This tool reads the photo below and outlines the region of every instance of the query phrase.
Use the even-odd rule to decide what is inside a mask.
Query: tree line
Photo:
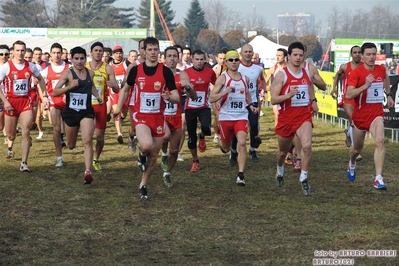
[[[138,7],[119,8],[114,6],[115,0],[58,0],[51,2],[43,0],[6,0],[0,5],[1,19],[4,26],[13,27],[81,28],[149,28],[150,22],[150,0],[142,0]],[[171,8],[172,0],[157,0],[160,9],[176,43],[196,49],[202,49],[209,53],[215,53],[223,47],[236,49],[253,38],[244,35],[243,30],[257,31],[258,35],[262,35],[272,41],[277,42],[268,34],[266,21],[262,15],[255,14],[251,16],[243,17],[242,13],[233,10],[219,0],[203,0],[201,5],[200,0],[191,0],[189,9],[184,19],[184,24],[173,23],[176,13]],[[387,7],[376,4],[370,11],[358,10],[353,12],[332,8],[328,20],[330,38],[342,37],[361,38],[365,37],[372,38],[399,38],[399,17],[394,15]],[[294,35],[279,35],[279,43],[286,46],[297,40],[304,42],[308,48],[308,55],[316,61],[321,59],[323,50],[316,33],[310,33],[300,38]],[[158,39],[167,39],[166,34],[158,16],[155,16],[155,31]]]

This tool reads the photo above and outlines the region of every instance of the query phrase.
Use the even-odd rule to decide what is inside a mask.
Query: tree
[[[299,41],[306,45],[307,51],[307,57],[310,57],[314,60],[312,61],[317,61],[321,59],[323,51],[322,47],[320,43],[315,35],[306,35],[306,36],[301,37]]]
[[[188,31],[183,25],[179,25],[172,33],[173,38],[176,44],[182,45],[183,47],[188,38]]]
[[[197,0],[192,0],[188,13],[185,19],[184,20],[184,24],[187,29],[189,34],[188,37],[190,43],[195,43],[195,41],[199,33],[202,29],[208,29],[208,24],[205,19],[205,14],[200,5],[199,1]]]
[[[0,10],[4,15],[0,18],[6,26],[15,27],[43,27],[66,28],[128,28],[133,26],[134,19],[133,15],[134,8],[117,8],[112,5],[116,0],[100,0],[96,1],[88,0],[75,0],[65,1],[57,0],[54,5],[49,4],[46,0],[7,0],[0,6]]]
[[[196,48],[201,49],[208,53],[212,53],[214,54],[218,51],[225,46],[225,45],[222,38],[216,31],[212,30],[202,29],[204,30],[201,30],[197,37],[196,42]]]
[[[223,34],[232,29],[236,30],[240,25],[242,28],[242,22],[241,13],[235,11],[230,8],[219,0],[206,0],[202,2],[202,6],[205,13],[205,18],[209,26],[208,28],[216,31],[220,33],[218,34]]]
[[[279,38],[279,44],[286,46],[288,46],[293,42],[297,41],[297,37],[295,35],[291,35],[283,34],[285,35],[280,35]]]
[[[157,0],[159,7],[168,27],[172,33],[178,25],[172,22],[175,16],[175,12],[171,8],[171,1],[161,0]],[[139,20],[138,26],[141,28],[150,28],[150,0],[142,0],[138,12],[139,13],[137,16]],[[155,15],[155,34],[157,38],[163,40],[167,39],[166,35],[164,31],[158,15]],[[156,9],[155,12],[156,14]]]
[[[0,20],[4,22],[5,26],[12,27],[47,27],[47,23],[44,15],[42,11],[45,7],[43,6],[35,0],[12,0],[6,1],[0,6],[0,12],[3,14],[0,16]]]
[[[223,38],[224,43],[227,45],[227,48],[232,49],[236,49],[240,47],[243,39],[245,42],[245,38],[242,32],[238,30],[231,30],[224,35]]]

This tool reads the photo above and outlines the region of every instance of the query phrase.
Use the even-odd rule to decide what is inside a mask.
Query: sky
[[[315,14],[316,23],[321,22],[323,27],[327,28],[328,26],[326,20],[332,7],[336,7],[339,10],[354,10],[362,9],[368,11],[374,6],[379,3],[389,6],[391,11],[399,16],[399,0],[376,0],[372,1],[368,0],[316,0],[306,1],[278,0],[280,1],[272,0],[219,0],[232,10],[237,11],[241,10],[244,16],[248,16],[251,17],[254,13],[253,5],[255,5],[255,11],[257,15],[263,15],[266,20],[268,28],[277,28],[277,15],[284,13],[297,13],[302,12]],[[183,24],[183,20],[189,9],[191,0],[171,0],[172,4],[171,5],[172,10],[176,11],[176,16],[174,22],[181,23]],[[141,2],[140,0],[117,0],[114,6],[123,7],[139,7]],[[204,0],[200,0],[200,4],[204,2]]]

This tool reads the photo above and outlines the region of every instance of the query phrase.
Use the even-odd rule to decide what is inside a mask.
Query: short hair
[[[30,48],[26,48],[26,53],[32,53],[33,55],[33,50]]]
[[[79,46],[72,48],[70,52],[72,57],[73,58],[75,54],[84,54],[84,58],[85,57],[87,56],[86,51],[85,49]]]
[[[159,42],[157,38],[153,37],[146,37],[148,38],[144,39],[144,48],[146,51],[147,45],[152,44],[150,45],[155,45],[159,47]]]
[[[183,51],[183,47],[180,45],[176,44],[172,46],[177,49],[179,52],[179,48],[182,52]]]
[[[57,48],[61,50],[62,51],[66,48],[63,49],[61,45],[62,44],[57,43],[53,43],[51,46],[50,51],[54,48]]]
[[[286,49],[282,48],[279,48],[276,50],[284,53],[284,57],[286,57],[288,53]]]
[[[293,49],[300,49],[305,52],[305,50],[304,45],[300,42],[294,42],[290,44],[288,48],[288,54],[291,55]]]
[[[109,47],[104,47],[103,51],[104,49],[104,52],[108,52],[111,56],[112,54],[112,49]]]
[[[167,47],[164,51],[165,57],[166,57],[168,51],[176,51],[179,58],[179,53],[177,48],[173,46],[171,46]]]
[[[190,56],[192,52],[191,49],[192,48],[187,47],[183,47],[182,52],[185,50],[188,50],[190,52]]]
[[[134,53],[138,54],[138,51],[133,49],[129,51],[129,54],[133,52],[136,52]]]
[[[226,54],[229,50],[229,49],[225,47],[224,46],[221,50],[222,53]]]
[[[352,54],[354,48],[359,48],[361,47],[357,45],[353,45],[355,46],[352,46],[350,50],[350,54]]]
[[[197,50],[195,50],[192,55],[194,57],[196,55],[204,55],[204,59],[206,57],[205,54],[205,52],[199,49]]]
[[[8,45],[4,44],[0,44],[0,49],[5,49],[9,51],[10,50]]]
[[[14,51],[15,45],[23,45],[25,48],[26,50],[26,46],[25,42],[21,41],[22,40],[18,40],[14,42],[12,46]]]
[[[224,49],[222,49],[218,51],[217,55],[221,54],[225,54],[228,52]]]
[[[102,48],[103,50],[104,48],[104,46],[102,42],[97,41],[95,42],[91,45],[90,51],[93,51],[94,47],[98,46]]]
[[[377,49],[377,48],[375,44],[370,42],[365,42],[367,43],[363,43],[363,45],[361,47],[361,53],[364,54],[365,49],[369,49],[373,48]]]
[[[146,40],[144,39],[140,39],[142,40],[139,40],[138,45],[139,50],[140,48],[140,44]]]
[[[36,47],[32,50],[35,52],[35,51],[39,51],[42,52],[42,49],[40,47]]]

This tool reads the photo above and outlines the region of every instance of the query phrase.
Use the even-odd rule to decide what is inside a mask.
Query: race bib
[[[197,93],[197,99],[195,100],[191,100],[193,99],[189,98],[188,106],[191,107],[197,108],[202,107],[205,105],[205,92],[200,92],[202,91],[198,92]]]
[[[122,83],[124,79],[124,75],[117,75],[119,76],[115,76],[117,83],[119,87],[120,89],[122,84]]]
[[[366,104],[367,103],[383,103],[384,99],[383,84],[383,82],[374,82],[376,83],[372,83],[370,87],[367,90]]]
[[[13,87],[14,93],[12,94],[19,96],[23,96],[28,95],[28,79],[15,79],[17,80],[13,80]]]
[[[70,97],[69,108],[70,108],[77,111],[84,110],[86,110],[87,98],[87,94],[75,93],[70,93]]]
[[[169,116],[176,115],[177,113],[177,109],[178,105],[176,104],[170,103],[169,101],[165,101],[165,106],[166,106],[164,114]]]
[[[298,90],[297,94],[292,97],[291,100],[291,106],[294,107],[298,107],[305,106],[309,105],[310,100],[309,95],[308,89],[309,89],[308,85],[298,85],[296,86]],[[290,86],[290,88],[292,87],[294,86]]]
[[[245,103],[242,96],[230,96],[229,94],[228,99],[227,114],[246,114]]]
[[[160,112],[160,93],[153,93],[143,92],[141,93],[140,106],[140,112],[145,113],[156,113]]]

